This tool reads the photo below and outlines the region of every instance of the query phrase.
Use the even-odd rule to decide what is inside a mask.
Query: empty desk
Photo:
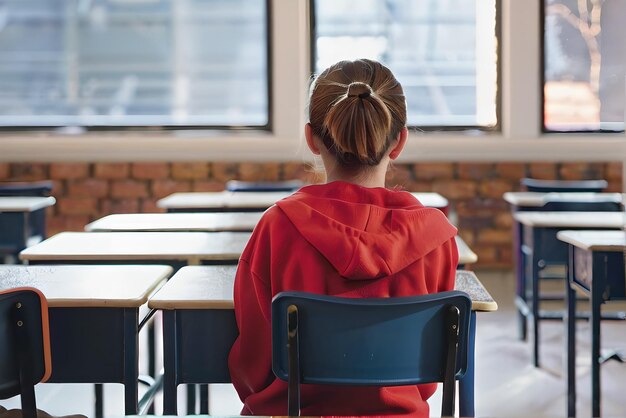
[[[50,238],[21,252],[20,258],[31,263],[115,263],[158,263],[171,265],[175,267],[214,262],[236,264],[250,236],[248,232],[123,232],[98,233],[94,232],[64,232]]]
[[[125,414],[136,414],[138,399],[138,336],[141,320],[139,308],[147,302],[148,298],[173,272],[170,266],[33,266],[13,265],[0,267],[0,290],[27,286],[39,289],[48,299],[52,361],[52,374],[48,382],[65,383],[122,383],[125,387]]]
[[[40,232],[34,230],[32,219],[34,217],[39,217],[41,222],[45,222],[45,210],[56,203],[55,197],[15,196],[0,196],[0,254],[12,255],[16,256],[21,250],[45,238]]]
[[[521,315],[525,317],[530,315],[533,322],[533,362],[535,366],[539,367],[539,356],[538,345],[539,337],[538,324],[540,319],[560,319],[562,314],[554,312],[551,316],[546,312],[540,312],[539,307],[539,273],[546,267],[552,265],[567,266],[567,245],[556,238],[557,232],[564,229],[622,229],[624,225],[624,213],[620,212],[515,212],[514,219],[523,227],[522,264],[527,272],[522,275],[517,289],[516,304]]]
[[[252,231],[262,216],[263,212],[220,212],[218,213],[175,213],[117,214],[109,215],[86,225],[85,230],[93,232],[134,231],[159,231],[163,232],[180,231],[198,231],[205,232],[228,231]]]
[[[533,192],[506,192],[503,196],[504,200],[510,204],[517,210],[521,209],[524,210],[532,209],[541,210],[550,210],[550,208],[542,209],[547,205],[555,203],[581,204],[598,203],[612,203],[618,205],[622,203],[624,199],[622,194],[618,193],[574,193],[552,192],[547,193]]]
[[[199,192],[175,193],[158,201],[157,206],[170,212],[214,212],[237,211],[263,211],[272,206],[275,202],[292,194],[289,192],[235,192],[224,191],[220,192]],[[436,193],[412,193],[424,206],[438,208],[445,211],[448,205],[448,201],[442,196]]]
[[[162,288],[149,300],[149,307],[163,311],[164,329],[164,414],[173,414],[177,413],[176,396],[176,388],[178,384],[202,384],[231,382],[227,362],[227,356],[234,341],[238,334],[233,308],[233,289],[236,266],[195,266],[183,268]],[[498,306],[472,272],[457,271],[456,288],[467,292],[473,300],[473,310],[494,311]],[[472,317],[470,350],[467,373],[461,382],[460,394],[461,416],[472,416],[474,411],[473,400],[473,337],[475,329],[475,313]]]
[[[567,319],[566,323],[567,339],[567,354],[566,369],[568,393],[568,416],[575,416],[576,389],[575,384],[575,364],[576,342],[575,336],[576,288],[589,296],[591,304],[591,373],[592,417],[600,417],[600,365],[602,361],[600,354],[600,335],[601,303],[612,300],[626,300],[626,274],[625,270],[626,256],[626,231],[570,231],[566,230],[558,232],[557,238],[570,245],[567,287]]]

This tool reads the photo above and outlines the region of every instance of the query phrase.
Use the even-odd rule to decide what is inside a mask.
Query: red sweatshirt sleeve
[[[263,282],[253,274],[247,261],[242,259],[239,263],[236,275],[234,289],[234,299],[235,313],[240,335],[231,350],[229,357],[229,365],[232,381],[243,402],[249,395],[259,392],[270,384],[275,377],[271,373],[271,338],[270,321],[271,291],[269,285]],[[254,346],[254,352],[249,351]]]

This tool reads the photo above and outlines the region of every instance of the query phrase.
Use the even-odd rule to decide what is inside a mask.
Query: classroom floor
[[[476,271],[477,275],[499,304],[499,311],[492,313],[479,313],[478,318],[476,352],[476,417],[564,417],[566,413],[566,395],[562,367],[564,355],[563,323],[555,321],[541,323],[541,368],[534,368],[531,364],[531,344],[517,340],[516,315],[513,299],[515,286],[513,274],[508,271]],[[39,407],[55,414],[81,413],[92,417],[93,391],[91,385],[69,385],[47,384],[37,386],[37,398]],[[611,360],[601,368],[602,417],[626,417],[626,398],[623,393],[626,380],[626,365]],[[578,390],[577,417],[590,417],[590,388],[589,327],[587,322],[577,322],[578,353],[577,362]],[[231,415],[240,413],[241,404],[230,385],[211,385],[211,415]],[[626,349],[626,323],[609,321],[602,324],[602,347]],[[105,385],[105,413],[107,417],[123,416],[123,407],[120,401],[123,397],[122,385]],[[436,395],[431,400],[431,415],[438,416],[440,408],[440,397]],[[0,405],[10,408],[19,406],[19,402],[16,398],[6,401],[0,401]],[[184,389],[179,387],[180,406],[184,404]],[[617,308],[624,310],[626,306],[615,304]],[[162,400],[158,397],[157,414]],[[184,407],[179,407],[180,414],[184,413]]]

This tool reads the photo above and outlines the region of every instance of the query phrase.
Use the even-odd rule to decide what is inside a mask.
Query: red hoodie
[[[268,209],[256,227],[240,259],[236,276],[234,294],[235,313],[240,333],[229,355],[229,364],[232,381],[244,405],[242,415],[287,415],[287,383],[274,377],[271,367],[271,300],[274,295],[287,289],[347,297],[395,297],[453,290],[458,254],[454,238],[456,230],[439,210],[425,207],[409,193],[381,188],[367,188],[344,182],[333,182],[328,184],[307,186]],[[408,414],[426,417],[430,414],[427,399],[436,391],[436,384],[386,387],[303,385],[301,395],[302,415],[385,415]]]

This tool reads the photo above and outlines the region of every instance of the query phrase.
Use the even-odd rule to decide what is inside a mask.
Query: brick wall
[[[155,201],[174,192],[185,191],[220,191],[228,179],[253,180],[275,180],[299,178],[307,182],[321,181],[322,177],[309,166],[299,163],[219,163],[215,162],[173,163],[22,163],[0,164],[0,181],[28,181],[52,179],[57,203],[49,212],[48,230],[50,235],[65,230],[81,231],[86,223],[111,213],[158,212]],[[410,191],[434,191],[447,197],[451,204],[451,218],[459,227],[461,236],[478,255],[480,267],[512,267],[511,220],[508,204],[502,199],[503,192],[519,190],[519,178],[526,176],[549,179],[559,178],[569,180],[603,178],[609,181],[609,191],[622,192],[622,165],[618,163],[436,163],[395,164],[388,174],[388,186],[400,185]]]

